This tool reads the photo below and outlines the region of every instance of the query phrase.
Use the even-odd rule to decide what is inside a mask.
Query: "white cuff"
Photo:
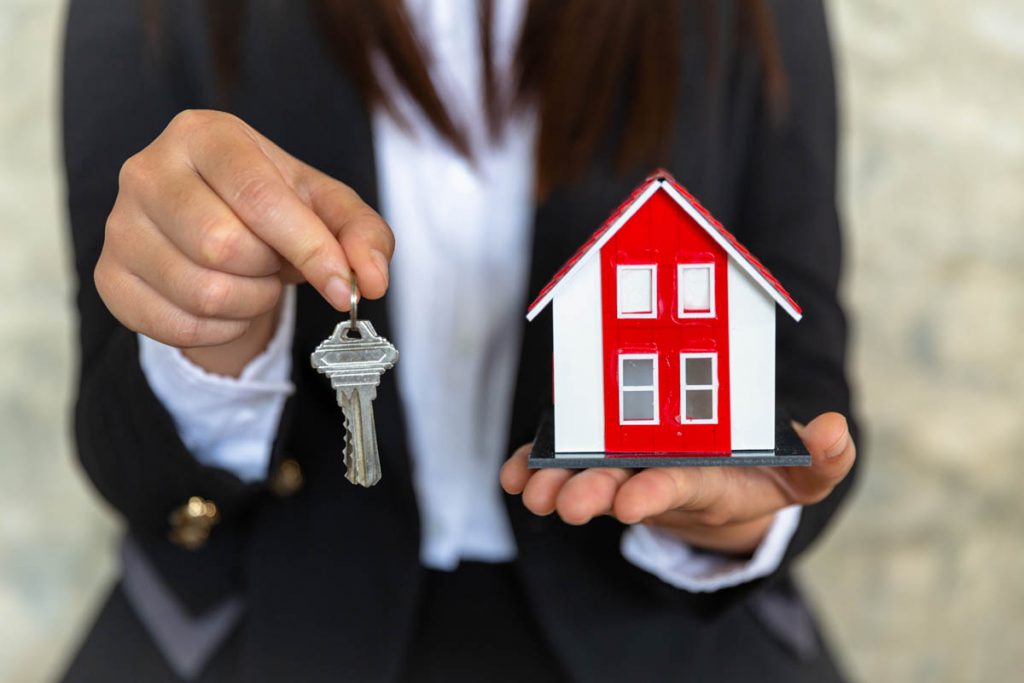
[[[717,553],[697,550],[665,530],[639,524],[631,527],[624,532],[621,543],[621,552],[628,561],[673,586],[691,592],[714,592],[723,588],[732,587],[769,575],[779,567],[801,517],[801,506],[793,505],[777,512],[765,537],[749,560],[732,559]]]
[[[285,290],[277,329],[267,348],[246,365],[238,378],[212,374],[189,361],[179,349],[139,335],[140,364],[150,386],[172,417],[183,442],[199,462],[231,471],[246,483],[266,479],[271,450],[286,398],[295,390],[290,378],[292,364],[291,354],[295,315],[295,287],[291,286]]]

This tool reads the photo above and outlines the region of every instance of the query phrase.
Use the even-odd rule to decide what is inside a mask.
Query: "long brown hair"
[[[491,53],[493,0],[478,0],[484,90],[490,131],[499,134],[503,118],[516,106],[534,105],[538,112],[537,186],[539,194],[579,177],[594,157],[617,112],[625,118],[616,152],[618,172],[660,164],[669,143],[678,105],[684,11],[692,4],[703,26],[708,49],[708,80],[714,80],[720,62],[717,0],[529,0],[516,56],[517,86],[511,97],[503,97],[496,85]],[[401,120],[389,93],[378,83],[370,57],[381,53],[396,77],[440,134],[462,154],[471,155],[465,134],[455,123],[430,78],[424,54],[402,0],[307,0],[313,17],[336,61],[347,73],[369,106],[381,106]],[[735,32],[760,60],[766,98],[778,109],[785,98],[785,82],[772,14],[765,0],[737,0]],[[230,92],[240,71],[240,36],[247,0],[207,0],[214,63],[224,92]]]

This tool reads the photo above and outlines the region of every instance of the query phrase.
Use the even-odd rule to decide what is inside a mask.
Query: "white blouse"
[[[524,313],[533,211],[534,116],[528,112],[508,122],[501,136],[493,140],[484,126],[476,0],[406,0],[411,17],[429,54],[430,73],[458,125],[467,132],[474,155],[472,164],[460,156],[437,133],[380,61],[377,73],[395,95],[409,126],[404,128],[380,110],[372,118],[381,213],[395,232],[397,245],[388,294],[395,342],[402,356],[396,370],[401,379],[417,499],[422,522],[421,562],[427,567],[452,571],[462,559],[504,563],[515,558],[516,547],[498,483],[498,471],[504,458]],[[149,383],[174,418],[183,441],[200,462],[229,469],[248,482],[265,479],[276,428],[286,397],[293,389],[289,380],[294,322],[294,290],[287,291],[278,331],[269,346],[237,379],[210,375],[188,361],[179,350],[140,336],[140,359]],[[692,591],[711,591],[770,574],[779,564],[800,519],[799,506],[779,512],[764,542],[747,562],[695,550],[669,535],[639,524],[624,532],[622,550],[628,560],[675,586]],[[500,87],[508,87],[525,0],[495,1],[494,61]]]

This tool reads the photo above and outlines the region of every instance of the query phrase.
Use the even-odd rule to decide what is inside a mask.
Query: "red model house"
[[[648,178],[563,267],[530,306],[527,318],[532,320],[550,303],[553,307],[554,372],[554,456],[584,458],[625,456],[664,457],[692,454],[770,455],[775,453],[775,304],[799,321],[802,311],[778,280],[669,174],[662,171]]]

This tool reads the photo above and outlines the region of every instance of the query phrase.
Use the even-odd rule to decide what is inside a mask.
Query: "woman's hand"
[[[797,430],[814,461],[809,468],[686,467],[654,468],[638,471],[610,468],[579,470],[552,469],[528,470],[527,463],[530,445],[520,447],[501,469],[501,484],[508,494],[522,494],[523,504],[533,513],[544,516],[556,511],[567,524],[582,525],[599,515],[612,515],[625,524],[645,523],[667,529],[692,546],[725,553],[748,554],[758,547],[777,511],[792,504],[809,505],[824,499],[852,468],[857,453],[844,416],[828,412]]]
[[[393,234],[383,220],[348,187],[294,158],[233,115],[214,111],[187,111],[177,115],[155,141],[125,162],[120,172],[118,197],[108,220],[103,248],[94,273],[97,290],[112,314],[127,327],[162,342],[184,349],[191,359],[211,371],[234,376],[265,347],[273,333],[283,283],[309,282],[338,310],[348,310],[350,298],[349,272],[355,270],[361,295],[378,299],[388,287],[388,264],[394,248]]]

